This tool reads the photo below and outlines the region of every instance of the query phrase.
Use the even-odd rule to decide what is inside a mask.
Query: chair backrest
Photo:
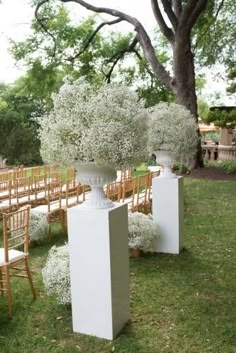
[[[137,191],[136,206],[138,207],[141,205],[145,206],[149,201],[148,199],[150,187],[150,173],[146,173],[148,174],[140,175],[138,176],[137,181]]]
[[[61,209],[61,205],[62,191],[61,182],[57,180],[51,182],[47,185],[46,200],[48,207],[48,211],[50,214],[50,212],[55,206],[56,208],[57,209]]]
[[[133,179],[127,179],[122,182],[122,188],[121,201],[124,202],[126,198],[131,197],[133,197],[135,193],[136,187],[136,178],[131,178]]]
[[[81,194],[82,190],[82,186],[73,178],[66,180],[66,188],[65,192],[66,206],[68,208],[76,205],[79,204],[79,195]]]
[[[0,199],[9,199],[10,201],[11,197],[12,183],[12,181],[11,180],[7,180],[3,181],[0,181]]]
[[[27,171],[24,167],[23,165],[15,167],[13,169],[13,178],[14,180],[18,178],[23,178],[27,176]]]
[[[31,175],[33,176],[37,176],[41,174],[41,167],[34,167],[32,168],[31,169]]]
[[[30,200],[31,189],[32,183],[32,179],[30,175],[29,177],[17,178],[16,178],[14,182],[15,192],[17,200],[17,203],[21,203],[19,199],[23,197],[27,197],[29,202]]]
[[[122,188],[122,184],[121,181],[116,181],[106,185],[105,191],[107,198],[111,199],[113,201],[120,201],[121,197]]]
[[[75,179],[76,176],[76,172],[74,167],[70,167],[72,168],[68,168],[66,172],[66,178],[69,179]]]
[[[30,205],[23,207],[18,210],[14,212],[8,213],[3,213],[3,234],[4,250],[5,262],[8,263],[9,261],[9,250],[14,249],[23,248],[24,253],[28,254],[29,244],[29,229],[30,209]]]

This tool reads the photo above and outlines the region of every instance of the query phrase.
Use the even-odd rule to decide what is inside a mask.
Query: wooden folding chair
[[[75,178],[71,178],[66,180],[66,184],[63,187],[63,195],[61,201],[61,207],[64,212],[63,213],[65,229],[67,226],[67,209],[77,205],[83,202],[85,198],[84,192],[85,193],[84,187],[80,184],[79,184]]]
[[[122,182],[122,189],[120,202],[129,204],[128,205],[128,209],[132,211],[134,206],[134,197],[136,190],[136,186],[137,178],[133,178],[131,179],[127,179]]]
[[[54,181],[49,184],[47,184],[46,197],[45,202],[46,200],[46,205],[39,205],[32,209],[32,212],[37,212],[42,213],[47,215],[48,221],[48,232],[49,240],[51,237],[51,224],[53,221],[57,221],[59,220],[62,226],[63,231],[65,232],[64,217],[63,212],[65,211],[62,209],[61,202],[62,195],[61,186],[61,182],[59,181]]]
[[[27,171],[24,167],[23,165],[15,167],[13,169],[13,180],[20,178],[23,178],[27,176]]]
[[[148,213],[149,209],[149,200],[150,180],[150,173],[146,173],[148,174],[141,175],[137,177],[137,185],[136,192],[134,196],[133,206],[132,211],[137,211],[141,212]]]
[[[12,303],[11,288],[10,277],[16,276],[14,277],[28,278],[34,300],[36,297],[36,293],[34,288],[28,260],[29,254],[29,228],[30,206],[25,206],[17,211],[8,214],[4,213],[3,216],[3,239],[4,247],[0,249],[0,290],[1,294],[6,293],[7,297],[9,318],[12,318]]]

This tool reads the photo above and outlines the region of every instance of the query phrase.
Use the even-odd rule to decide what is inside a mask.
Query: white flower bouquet
[[[144,107],[143,101],[139,100],[137,94],[124,86],[110,85],[105,85],[98,88],[93,88],[90,84],[83,80],[78,80],[71,84],[65,83],[61,88],[58,94],[53,94],[53,101],[54,105],[51,112],[37,119],[39,124],[39,137],[41,141],[41,153],[43,160],[49,163],[74,164],[75,161],[80,162],[89,162],[93,161],[97,166],[109,166],[115,169],[135,165],[144,160],[147,155],[146,147],[147,145],[147,120],[148,112]]]
[[[58,247],[54,246],[50,249],[46,263],[46,264],[42,271],[43,280],[47,295],[54,295],[56,299],[59,304],[67,304],[71,303],[70,273],[69,268],[69,253],[68,244]]]
[[[158,224],[154,222],[151,215],[146,215],[140,212],[136,212],[132,213],[129,213],[128,218],[128,240],[130,248],[138,248],[146,252],[153,251],[153,243],[154,239],[158,239],[160,235],[160,230]]]
[[[148,146],[149,154],[158,151],[165,151],[172,152],[174,160],[183,163],[188,163],[194,156],[197,150],[197,146],[199,139],[197,132],[197,125],[192,115],[184,106],[173,103],[161,103],[149,109],[151,117],[149,121]]]

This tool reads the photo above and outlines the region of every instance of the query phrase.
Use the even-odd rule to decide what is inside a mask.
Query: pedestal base
[[[73,331],[81,333],[111,340],[114,339],[129,319],[129,278],[128,235],[128,222],[127,205],[119,205],[109,209],[89,209],[79,205],[68,210],[68,229],[72,302]]]
[[[152,195],[153,195],[152,205],[153,209],[153,219],[160,225],[161,237],[155,241],[154,247],[156,252],[168,253],[173,254],[179,254],[182,249],[183,233],[183,219],[184,215],[183,208],[183,177],[180,177],[171,179],[157,178],[159,177],[153,179],[152,187],[153,191]]]

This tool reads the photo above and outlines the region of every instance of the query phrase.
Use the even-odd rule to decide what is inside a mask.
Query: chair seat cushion
[[[8,251],[9,261],[9,263],[12,263],[19,260],[24,258],[27,254],[18,250],[12,249]],[[4,248],[0,248],[0,266],[4,266],[6,263],[5,264]]]

